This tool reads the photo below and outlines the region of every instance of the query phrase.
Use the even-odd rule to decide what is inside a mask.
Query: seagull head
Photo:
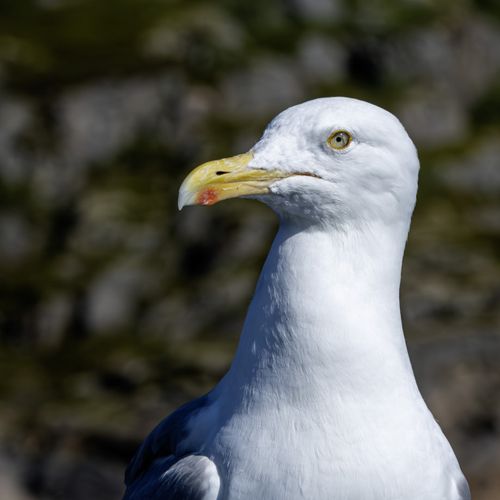
[[[226,199],[238,197],[256,198],[272,207],[282,218],[314,223],[341,225],[348,223],[369,223],[375,220],[390,223],[409,221],[415,202],[419,164],[415,147],[399,120],[388,111],[363,101],[341,97],[315,99],[289,108],[274,118],[267,127],[262,137],[249,152],[229,158],[208,162],[194,169],[183,182],[179,194],[179,209],[187,205],[210,205]]]

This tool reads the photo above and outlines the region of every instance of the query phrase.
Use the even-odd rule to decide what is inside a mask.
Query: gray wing
[[[215,465],[209,458],[199,455],[189,455],[178,460],[173,456],[155,461],[145,474],[131,484],[127,489],[124,500],[216,500],[220,489],[220,479]]]
[[[193,454],[180,456],[177,452],[178,445],[188,434],[188,422],[201,410],[211,404],[210,395],[206,395],[184,405],[166,418],[154,429],[141,445],[128,466],[125,475],[125,481],[127,489],[123,500],[155,499],[170,500],[178,499],[207,500],[212,496],[207,496],[218,482],[218,474],[214,463],[206,457],[196,454],[197,450],[187,450]]]
[[[468,483],[464,476],[462,475],[458,480],[456,485],[459,497],[458,495],[458,500],[471,500],[471,495]]]

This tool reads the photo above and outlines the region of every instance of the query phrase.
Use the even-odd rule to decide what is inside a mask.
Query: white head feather
[[[404,221],[408,223],[415,203],[419,163],[415,147],[399,120],[392,114],[374,105],[355,99],[340,97],[316,99],[287,109],[271,121],[259,142],[250,151],[255,155],[248,167],[264,169],[275,169],[286,172],[308,173],[312,176],[298,175],[275,182],[269,189],[274,196],[258,197],[286,218],[291,216],[335,224],[348,222],[365,223],[377,218],[387,222]],[[335,150],[327,144],[328,137],[336,131],[347,131],[353,139],[345,149]]]

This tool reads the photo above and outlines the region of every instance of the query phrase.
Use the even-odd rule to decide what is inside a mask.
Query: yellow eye
[[[352,139],[351,135],[345,131],[336,131],[331,134],[327,140],[328,145],[334,149],[339,150],[346,148],[350,143]]]

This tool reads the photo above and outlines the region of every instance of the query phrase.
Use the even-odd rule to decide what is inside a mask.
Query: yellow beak
[[[226,199],[240,197],[248,195],[264,194],[269,192],[269,186],[274,182],[290,175],[283,172],[248,168],[249,163],[253,157],[251,152],[205,163],[196,168],[186,177],[181,186],[179,192],[178,204],[179,210],[188,205],[211,205]]]

